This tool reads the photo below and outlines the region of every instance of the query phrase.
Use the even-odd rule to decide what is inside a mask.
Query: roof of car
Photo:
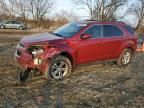
[[[94,23],[99,24],[117,24],[126,25],[126,23],[118,21],[104,21],[90,20],[85,20],[83,21],[79,21],[76,23],[85,24],[90,24]]]
[[[14,21],[19,22],[21,21],[15,20],[6,20],[9,21]]]

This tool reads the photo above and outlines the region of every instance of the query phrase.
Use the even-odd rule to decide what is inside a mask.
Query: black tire
[[[126,66],[131,62],[133,55],[133,53],[131,49],[126,49],[124,50],[123,50],[118,60],[117,59],[117,64],[120,66]],[[128,56],[127,60],[123,57],[127,55],[125,54],[128,54]],[[126,61],[127,61],[127,62],[126,63]]]
[[[5,26],[3,25],[0,26],[1,29],[5,29]]]
[[[72,71],[72,65],[69,59],[66,57],[60,55],[56,57],[52,59],[51,59],[48,69],[44,74],[44,78],[48,80],[48,79],[52,79],[59,80],[64,79],[68,77]],[[65,73],[65,76],[63,71],[61,78],[57,78],[52,75],[53,72],[52,71],[53,68],[52,67],[57,63],[59,62],[63,62],[66,63],[68,70],[67,68],[67,73]]]

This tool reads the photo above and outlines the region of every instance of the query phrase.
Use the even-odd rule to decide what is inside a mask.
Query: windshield
[[[58,36],[68,38],[73,36],[79,32],[82,28],[86,26],[86,24],[70,23],[67,24],[55,30],[53,33],[54,34]]]

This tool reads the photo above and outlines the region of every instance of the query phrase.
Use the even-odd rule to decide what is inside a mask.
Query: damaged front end
[[[34,46],[32,46],[28,48],[28,52],[31,56],[32,54],[33,64],[36,65],[40,65],[41,64],[43,60],[42,60],[41,56],[44,52],[44,48],[42,46],[38,45]]]
[[[20,43],[19,43],[17,47],[17,49],[15,55],[16,60],[22,67],[23,69],[24,67],[25,72],[23,72],[23,71],[19,73],[19,78],[21,79],[25,79],[23,80],[27,79],[22,77],[27,77],[28,79],[29,75],[27,75],[32,72],[39,72],[35,74],[41,73],[39,74],[44,74],[44,72],[48,71],[49,63],[50,63],[50,59],[59,52],[56,48],[52,47],[50,47],[47,45],[32,45],[26,46]],[[25,82],[21,80],[20,80],[20,82]],[[27,76],[22,76],[22,75],[26,75]],[[24,74],[27,73],[28,73],[28,74]]]

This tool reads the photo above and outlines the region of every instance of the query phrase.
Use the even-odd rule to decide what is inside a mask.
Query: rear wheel
[[[120,66],[124,66],[128,65],[131,61],[132,59],[133,53],[131,49],[125,49],[121,54],[118,60],[117,59],[117,64]]]
[[[51,78],[53,79],[57,79],[58,80],[67,78],[70,74],[72,70],[72,65],[69,59],[65,57],[60,55],[61,56],[58,56],[54,59],[52,60],[48,69],[47,72],[44,73],[44,76],[47,80],[49,76]]]
[[[5,26],[3,25],[0,26],[1,29],[5,29]]]
[[[23,27],[21,26],[18,28],[21,30],[23,30]]]

